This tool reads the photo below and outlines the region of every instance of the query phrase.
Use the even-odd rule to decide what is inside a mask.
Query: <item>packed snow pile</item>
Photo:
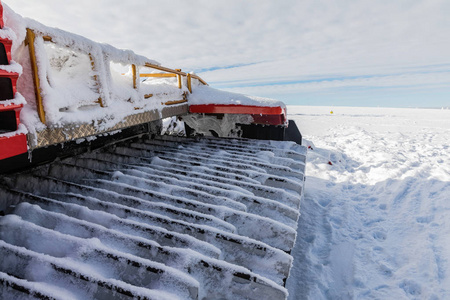
[[[450,109],[412,109],[325,107],[303,107],[289,106],[290,117],[295,120],[301,129],[308,146],[306,191],[299,224],[297,245],[293,252],[294,266],[287,284],[292,300],[313,299],[450,299]]]
[[[254,140],[193,139],[162,136],[154,138],[120,144],[36,169],[29,173],[1,178],[0,196],[7,215],[0,218],[0,294],[2,299],[20,298],[27,293],[39,298],[64,299],[127,299],[131,297],[145,299],[286,299],[289,293],[284,286],[289,274],[293,259],[290,253],[294,246],[301,199],[302,201],[306,148],[291,142],[258,141]]]

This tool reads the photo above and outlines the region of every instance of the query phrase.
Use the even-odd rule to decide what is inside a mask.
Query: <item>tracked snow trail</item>
[[[353,108],[335,108],[333,115],[327,107],[289,107],[290,116],[295,119],[312,149],[308,150],[306,190],[298,229],[299,235],[294,253],[295,263],[287,286],[290,291],[290,299],[450,299],[450,110],[414,109]]]

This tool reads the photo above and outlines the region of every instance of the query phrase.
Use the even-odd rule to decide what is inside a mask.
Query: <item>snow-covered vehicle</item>
[[[303,188],[306,150],[301,144],[301,136],[295,124],[287,119],[286,108],[283,102],[221,91],[211,88],[197,75],[163,67],[158,63],[127,50],[121,50],[21,17],[0,3],[0,174],[0,212],[0,298],[77,299],[286,299],[288,292],[284,287],[292,262],[290,252],[294,246]],[[163,135],[165,128],[162,121],[173,117],[185,127],[185,136]]]

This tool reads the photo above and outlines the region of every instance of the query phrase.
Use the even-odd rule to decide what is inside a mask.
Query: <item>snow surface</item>
[[[287,284],[291,299],[450,299],[450,163],[450,110],[430,109],[413,109],[289,106],[290,118],[295,120],[305,139],[305,144],[311,146],[308,152],[306,169],[305,198],[302,204],[296,247],[293,252],[294,266]]]

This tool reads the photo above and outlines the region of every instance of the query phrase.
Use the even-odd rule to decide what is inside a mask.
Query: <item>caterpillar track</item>
[[[2,177],[1,195],[3,203],[8,203],[0,222],[0,277],[2,298],[7,299],[25,296],[41,299],[66,299],[69,294],[75,299],[271,299],[286,299],[288,293],[284,287],[292,262],[290,252],[295,242],[299,210],[303,192],[305,153],[304,147],[288,142],[206,138],[194,139],[165,136],[159,136],[153,139],[133,140],[60,161],[26,172]]]

